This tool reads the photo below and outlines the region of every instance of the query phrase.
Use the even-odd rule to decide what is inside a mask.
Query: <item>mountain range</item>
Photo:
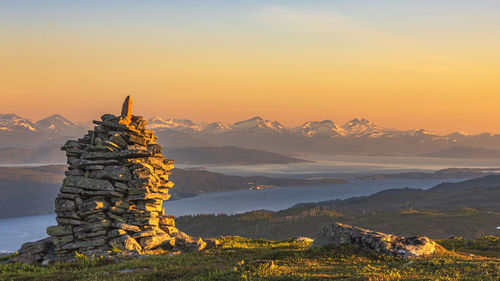
[[[288,128],[277,121],[271,121],[257,116],[247,120],[237,122],[232,124],[220,122],[207,123],[205,122],[196,122],[186,119],[163,119],[158,117],[149,119],[149,124],[150,128],[157,131],[168,130],[172,130],[205,135],[249,134],[254,134],[261,135],[265,134],[276,135],[286,135],[301,136],[306,138],[323,137],[372,137],[370,138],[383,137],[412,136],[432,136],[436,138],[445,138],[435,133],[421,129],[417,130],[400,130],[385,128],[377,125],[368,120],[356,118],[341,126],[331,120],[315,121],[308,121],[297,127]]]
[[[162,145],[178,147],[189,146],[237,146],[283,152],[297,152],[343,154],[382,155],[418,155],[435,152],[457,146],[474,147],[492,149],[500,149],[500,136],[487,133],[472,135],[457,132],[452,134],[444,135],[422,129],[397,130],[380,126],[368,120],[356,118],[342,125],[338,124],[331,120],[315,121],[308,121],[297,127],[287,127],[277,121],[273,121],[258,116],[234,123],[214,122],[197,122],[187,119],[164,119],[157,117],[148,119],[148,127],[156,132]],[[63,143],[65,139],[80,137],[89,128],[91,123],[75,123],[57,114],[35,122],[14,114],[0,114],[0,147],[37,147],[53,144]]]

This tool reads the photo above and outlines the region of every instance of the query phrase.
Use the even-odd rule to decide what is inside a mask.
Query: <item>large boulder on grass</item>
[[[356,248],[367,250],[386,255],[407,258],[429,255],[433,254],[436,250],[437,246],[435,242],[428,238],[423,236],[405,237],[382,233],[338,223],[332,223],[324,226],[314,240],[312,247],[321,246],[335,246],[350,245]]]

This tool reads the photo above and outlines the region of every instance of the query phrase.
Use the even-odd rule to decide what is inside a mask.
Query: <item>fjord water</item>
[[[261,175],[296,178],[333,176],[349,178],[351,183],[336,185],[280,187],[262,190],[244,190],[227,192],[203,194],[198,196],[174,201],[166,201],[164,205],[167,213],[176,216],[209,213],[222,213],[231,214],[263,209],[270,210],[279,210],[287,208],[299,203],[314,202],[368,195],[387,189],[408,187],[426,189],[442,182],[455,182],[461,180],[413,180],[399,179],[377,180],[355,180],[355,176],[379,173],[390,173],[412,171],[432,171],[452,167],[500,167],[500,159],[454,159],[403,157],[357,156],[340,156],[336,155],[314,156],[299,156],[313,162],[286,164],[215,166],[209,165],[205,166],[206,170],[234,175]],[[0,252],[12,252],[17,250],[23,242],[34,241],[46,237],[45,230],[47,226],[55,225],[55,214],[36,216],[0,219]],[[176,165],[183,169],[187,165]]]
[[[431,172],[437,170],[451,168],[493,168],[500,167],[500,159],[449,158],[410,157],[402,156],[364,156],[342,155],[306,155],[302,154],[293,156],[310,161],[310,162],[282,164],[240,165],[203,165],[203,167],[210,171],[231,175],[248,176],[258,175],[276,177],[291,177],[295,178],[314,177],[345,177],[349,178],[354,176],[367,175],[382,173],[392,173],[417,171],[424,172]],[[193,167],[190,165],[181,165],[177,164],[176,167],[183,168]]]
[[[176,216],[209,213],[222,213],[231,214],[263,209],[276,211],[290,207],[298,203],[313,202],[335,199],[343,199],[355,196],[369,195],[385,189],[409,187],[427,189],[443,181],[436,180],[355,180],[349,183],[336,185],[280,187],[262,190],[246,190],[204,194],[194,197],[171,201],[167,201],[164,205],[167,213]],[[51,225],[55,225],[55,214],[36,216],[0,219],[0,252],[12,252],[17,250],[23,243],[40,239],[46,237],[45,228]]]

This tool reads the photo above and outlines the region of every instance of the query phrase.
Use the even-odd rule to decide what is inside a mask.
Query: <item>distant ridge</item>
[[[453,158],[500,158],[500,150],[480,148],[475,147],[459,146],[453,146],[453,147],[430,153],[422,154],[422,156],[427,157]]]

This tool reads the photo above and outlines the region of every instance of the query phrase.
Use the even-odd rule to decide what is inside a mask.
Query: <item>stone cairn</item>
[[[69,166],[59,194],[55,201],[56,218],[58,225],[47,227],[47,233],[52,237],[40,241],[23,245],[18,259],[22,262],[23,256],[29,260],[69,260],[75,257],[75,252],[91,256],[102,256],[118,250],[128,253],[144,254],[159,248],[171,250],[202,250],[207,244],[200,239],[195,241],[175,228],[174,216],[166,215],[162,205],[163,201],[169,199],[168,190],[174,186],[169,177],[174,161],[166,159],[161,153],[162,149],[152,131],[145,128],[147,122],[140,116],[131,115],[132,100],[129,95],[125,100],[120,117],[105,113],[99,121],[92,121],[96,126],[81,139],[67,141],[62,148],[66,153]]]

